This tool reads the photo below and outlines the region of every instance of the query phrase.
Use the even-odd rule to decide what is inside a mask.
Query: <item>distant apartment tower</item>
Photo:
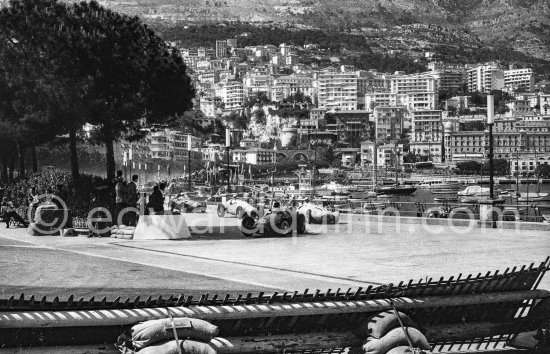
[[[506,87],[513,88],[523,87],[530,92],[534,91],[535,81],[533,70],[530,67],[525,69],[512,69],[504,71],[504,84]]]
[[[442,134],[442,110],[421,110],[419,111],[415,111],[411,113],[412,118],[411,127],[411,136],[413,142],[420,142],[431,141],[432,143],[437,142],[441,142]]]
[[[408,95],[407,102],[407,108],[412,111],[417,110],[436,109],[438,102],[438,89],[436,80],[433,76],[424,74],[418,75],[403,75],[392,78],[390,83],[391,93],[401,95]]]
[[[472,69],[468,70],[466,74],[468,91],[473,92],[477,91],[483,93],[488,93],[493,90],[502,90],[505,86],[504,75],[504,71],[495,64],[484,64]]]
[[[280,53],[282,56],[286,56],[291,54],[291,47],[288,45],[284,43],[281,43],[279,47]]]
[[[404,120],[406,109],[403,107],[377,106],[379,107],[375,107],[373,115],[375,124],[376,134],[376,138],[379,142],[389,140],[399,139],[402,137],[404,125]]]
[[[445,70],[436,70],[430,73],[436,80],[438,92],[445,92],[458,91],[465,82],[465,76],[463,71]]]
[[[215,95],[221,98],[225,109],[236,109],[241,108],[244,98],[244,92],[243,83],[236,81],[230,81],[226,83],[217,84]]]
[[[356,73],[327,73],[319,75],[318,80],[318,107],[330,111],[342,111],[358,110],[358,77]]]
[[[223,58],[226,56],[228,45],[227,40],[216,40],[216,58],[219,59]]]

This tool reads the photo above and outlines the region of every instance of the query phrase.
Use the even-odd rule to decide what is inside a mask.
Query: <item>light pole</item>
[[[230,140],[231,142],[230,135],[230,129],[228,128],[226,128],[226,142],[227,162],[227,189],[226,193],[228,194],[230,191],[230,169],[229,165],[230,157]]]
[[[188,190],[190,193],[192,188],[191,175],[191,136],[189,133],[187,136],[187,140],[188,160]]]
[[[493,142],[493,136],[494,114],[494,95],[487,95],[487,122],[489,133],[489,156],[488,154],[489,160],[489,173],[490,181],[489,179],[490,189],[490,199],[493,200],[494,198],[494,188],[493,184],[494,176],[494,165]]]

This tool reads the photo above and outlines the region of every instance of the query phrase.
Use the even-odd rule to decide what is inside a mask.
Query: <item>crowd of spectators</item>
[[[0,184],[0,196],[5,197],[12,202],[20,215],[27,215],[28,208],[35,208],[39,205],[44,204],[51,203],[55,204],[59,207],[65,207],[71,210],[72,216],[85,218],[90,210],[90,206],[94,203],[108,207],[110,204],[109,185],[105,180],[97,176],[81,175],[81,182],[78,188],[73,184],[71,174],[64,171],[53,169],[43,169],[42,171],[28,175],[24,177],[19,177],[14,180],[7,183]],[[54,195],[59,198],[52,197]]]

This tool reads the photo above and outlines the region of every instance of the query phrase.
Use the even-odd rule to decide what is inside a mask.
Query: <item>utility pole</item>
[[[230,191],[230,168],[229,164],[230,160],[230,140],[231,142],[230,135],[230,129],[228,128],[226,128],[226,142],[227,162],[227,188],[226,193],[227,195]]]
[[[192,188],[191,173],[191,136],[192,135],[188,134],[187,139],[188,160],[188,190],[190,193]]]

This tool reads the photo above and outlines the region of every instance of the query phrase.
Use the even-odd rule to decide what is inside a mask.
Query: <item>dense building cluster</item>
[[[487,133],[483,126],[485,119],[485,105],[479,98],[496,91],[503,93],[495,124],[495,157],[505,159],[516,158],[511,170],[547,162],[550,155],[550,95],[536,90],[534,71],[529,68],[503,67],[497,63],[462,65],[430,62],[425,72],[413,74],[403,72],[383,73],[372,70],[357,70],[351,65],[342,65],[338,57],[331,58],[332,65],[326,68],[300,62],[300,53],[314,54],[318,47],[314,44],[299,46],[284,44],[239,47],[239,36],[225,40],[217,40],[214,48],[179,48],[176,43],[169,43],[174,51],[178,51],[186,64],[196,90],[195,109],[201,124],[212,124],[217,119],[232,131],[231,162],[268,165],[289,156],[280,150],[309,149],[313,146],[334,146],[346,167],[365,166],[374,163],[376,154],[378,166],[393,165],[395,158],[449,164],[467,160],[483,160],[487,158]],[[178,143],[178,132],[161,130],[149,135],[147,140],[134,147],[135,151],[146,151],[151,158],[186,160],[188,156],[186,142]],[[226,144],[203,141],[193,136],[193,158],[211,161],[222,158]],[[248,123],[244,129],[235,125],[234,117],[244,117]],[[303,154],[298,157],[307,161],[309,154]]]

